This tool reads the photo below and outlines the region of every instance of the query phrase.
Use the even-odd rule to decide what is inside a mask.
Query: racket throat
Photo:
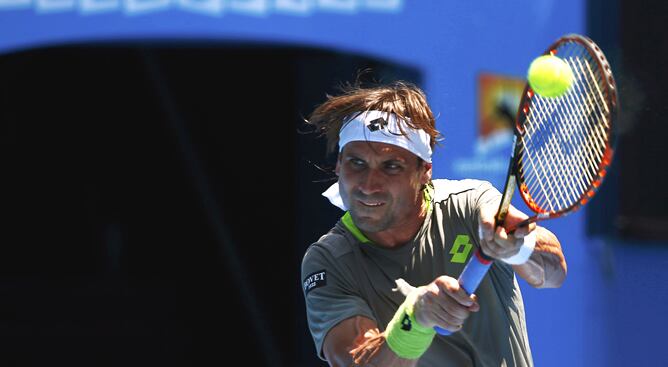
[[[495,219],[495,227],[502,226],[505,222],[509,209],[511,201],[517,185],[515,174],[515,170],[516,164],[514,159],[511,159],[508,171],[508,173],[502,198]]]

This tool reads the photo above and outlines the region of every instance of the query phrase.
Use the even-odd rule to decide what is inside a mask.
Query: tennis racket
[[[603,181],[613,156],[613,124],[618,104],[618,99],[614,77],[605,55],[590,38],[572,33],[559,39],[545,51],[566,61],[574,75],[573,83],[563,96],[547,98],[534,92],[527,82],[516,117],[514,147],[511,157],[505,187],[499,208],[495,218],[497,227],[503,225],[514,193],[517,186],[524,201],[535,214],[517,225],[515,228],[546,219],[561,217],[577,210],[590,201]],[[470,294],[474,292],[493,263],[493,259],[485,254],[478,248],[465,267],[459,278],[460,285]],[[435,326],[438,334],[449,335],[449,331]]]

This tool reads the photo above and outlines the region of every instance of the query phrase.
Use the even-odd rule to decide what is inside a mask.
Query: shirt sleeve
[[[305,300],[308,325],[316,347],[318,356],[325,361],[322,351],[324,340],[329,330],[342,321],[355,316],[362,316],[375,320],[370,307],[360,294],[352,272],[344,259],[346,255],[336,257],[321,243],[317,243],[310,246],[303,258],[301,271],[302,277],[302,287]]]
[[[473,197],[474,203],[475,213],[477,217],[477,215],[481,206],[488,203],[493,202],[497,202],[500,200],[501,194],[492,184],[486,181],[480,181],[480,185],[474,192],[477,194]]]

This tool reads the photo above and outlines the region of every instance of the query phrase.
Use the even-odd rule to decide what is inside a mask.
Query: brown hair
[[[327,140],[327,152],[335,152],[339,139],[339,132],[344,122],[351,120],[359,114],[371,110],[377,110],[395,114],[410,128],[423,130],[431,136],[430,144],[432,149],[440,138],[440,134],[435,127],[435,119],[426,99],[424,92],[416,86],[410,83],[402,81],[398,81],[390,84],[363,88],[358,85],[347,85],[342,88],[343,93],[337,96],[328,95],[327,100],[315,109],[306,122],[314,126],[317,133],[321,136],[325,136]],[[399,125],[402,134],[404,133],[403,126]]]

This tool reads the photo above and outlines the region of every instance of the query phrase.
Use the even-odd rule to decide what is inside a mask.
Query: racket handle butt
[[[451,331],[441,328],[437,326],[434,326],[434,329],[438,334],[446,336],[449,335],[453,334],[452,333]]]

